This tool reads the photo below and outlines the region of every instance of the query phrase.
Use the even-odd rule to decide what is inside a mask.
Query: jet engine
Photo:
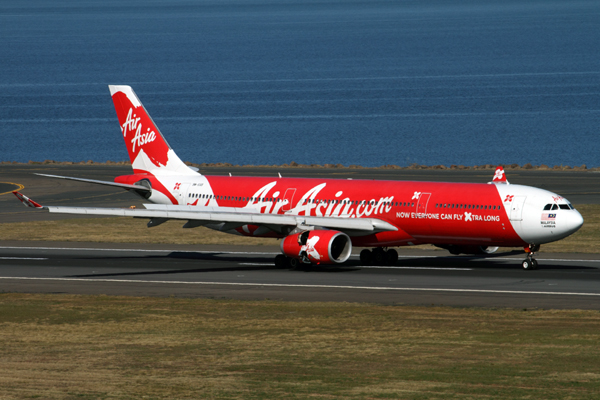
[[[297,259],[304,263],[325,264],[343,263],[350,257],[352,246],[349,236],[344,233],[333,230],[310,230],[287,236],[281,241],[281,251],[287,256],[293,259]]]

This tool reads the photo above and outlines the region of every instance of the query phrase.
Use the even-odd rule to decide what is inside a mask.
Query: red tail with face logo
[[[196,175],[196,173],[185,165],[177,156],[168,144],[130,86],[117,86],[111,85],[109,87],[123,136],[133,168],[136,173],[147,172],[154,174]]]

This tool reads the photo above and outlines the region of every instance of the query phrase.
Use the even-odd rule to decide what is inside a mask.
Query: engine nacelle
[[[287,236],[282,240],[281,245],[282,253],[289,257],[301,260],[305,262],[309,261],[316,264],[326,264],[343,263],[350,257],[352,246],[349,236],[341,232],[333,230],[310,230]]]

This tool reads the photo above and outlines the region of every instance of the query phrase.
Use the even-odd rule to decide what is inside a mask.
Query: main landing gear
[[[377,265],[381,266],[386,265],[395,265],[398,260],[398,252],[394,249],[386,249],[379,247],[371,250],[367,249],[363,249],[360,253],[360,260],[362,265]],[[306,256],[304,260],[288,257],[282,254],[280,254],[275,257],[274,263],[277,268],[296,268],[302,265],[309,265],[310,262]]]
[[[534,253],[538,251],[540,247],[539,245],[530,245],[524,248],[524,249],[527,254],[527,258],[522,262],[522,266],[524,270],[533,270],[538,269],[538,261],[533,258],[534,254]]]
[[[288,257],[282,254],[278,254],[275,258],[274,263],[276,268],[280,269],[284,269],[288,268],[295,269],[301,266],[310,266],[311,262],[305,254],[302,259],[292,258],[293,257]]]
[[[386,249],[379,247],[372,250],[365,249],[360,252],[360,260],[362,265],[395,265],[398,260],[398,252],[394,249]]]

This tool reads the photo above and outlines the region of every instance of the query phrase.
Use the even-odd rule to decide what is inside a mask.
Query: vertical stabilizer
[[[185,165],[170,147],[130,86],[109,85],[109,87],[123,136],[134,172],[149,172],[153,174],[197,175],[197,173]]]
[[[496,184],[509,184],[509,183],[506,178],[505,172],[502,166],[498,166],[495,171],[494,177],[492,182]]]

